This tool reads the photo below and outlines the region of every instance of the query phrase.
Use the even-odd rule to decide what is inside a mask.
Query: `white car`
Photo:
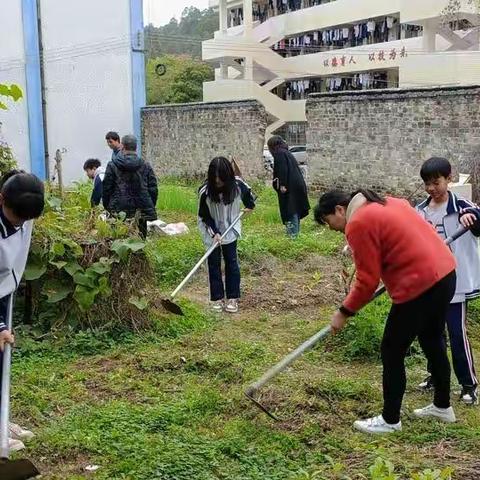
[[[274,162],[273,157],[270,152],[267,146],[265,146],[263,152],[264,167],[268,172],[272,172],[273,170],[273,164]]]
[[[306,145],[296,145],[298,146],[293,146],[289,148],[289,151],[293,154],[297,161],[299,165],[303,165],[306,164],[307,158]]]

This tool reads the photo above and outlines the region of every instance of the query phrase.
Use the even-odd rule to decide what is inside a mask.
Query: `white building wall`
[[[79,2],[60,0],[42,0],[41,9],[45,55],[45,73],[47,112],[48,146],[50,157],[50,170],[53,171],[55,153],[57,149],[63,150],[63,173],[65,183],[84,177],[83,164],[87,158],[99,158],[105,165],[112,155],[105,142],[105,133],[110,130],[118,131],[121,135],[133,132],[132,80],[129,0],[83,0]]]
[[[0,83],[10,84],[14,83],[20,86],[25,95],[26,89],[25,64],[22,19],[21,1],[15,1],[1,0],[0,29]],[[29,149],[28,126],[27,99],[24,98],[18,102],[8,102],[9,111],[0,110],[0,116],[1,130],[0,137],[9,144],[21,168],[30,169],[30,154]]]
[[[332,76],[343,76],[383,69],[394,81],[398,71],[398,85],[404,88],[438,86],[478,85],[480,81],[480,35],[475,28],[471,31],[452,31],[443,12],[449,0],[337,0],[332,2],[269,17],[264,23],[254,22],[249,25],[245,15],[245,25],[216,32],[214,39],[203,42],[203,59],[219,67],[215,81],[204,83],[204,101],[227,101],[235,99],[255,99],[261,102],[275,120],[267,130],[267,136],[284,123],[306,121],[300,101],[282,100],[271,91],[286,81],[306,78],[311,79]],[[341,28],[374,19],[388,16],[398,17],[400,23],[415,24],[423,27],[423,36],[392,41],[308,54],[308,49],[301,55],[284,58],[270,47],[285,38],[328,28]],[[480,21],[479,9],[469,0],[459,0],[459,17],[470,21],[472,25],[478,25]],[[217,8],[222,1],[222,12],[239,4],[234,0],[210,0],[210,5]],[[252,9],[251,0],[242,0],[244,11]],[[236,63],[235,59],[243,59],[243,65]]]

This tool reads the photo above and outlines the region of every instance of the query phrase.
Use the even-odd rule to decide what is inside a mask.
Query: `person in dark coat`
[[[279,201],[279,205],[282,221],[286,227],[287,235],[292,238],[296,238],[300,230],[300,220],[309,214],[310,206],[307,191],[307,187],[297,161],[293,155],[288,151],[288,146],[281,136],[276,135],[270,138],[267,145],[274,159],[273,176],[273,187],[277,192]]]
[[[158,188],[156,176],[150,164],[145,162],[136,154],[137,140],[134,135],[127,135],[122,138],[123,151],[107,165],[103,185],[103,204],[106,210],[112,214],[125,213],[127,218],[134,218],[138,210],[140,214],[139,223],[139,229],[141,236],[145,239],[147,232],[147,221],[153,221],[157,219],[156,206],[158,195]]]

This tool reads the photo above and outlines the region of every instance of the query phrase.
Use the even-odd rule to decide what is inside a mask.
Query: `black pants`
[[[138,221],[138,228],[140,236],[144,241],[147,237],[147,220],[140,218]]]
[[[212,301],[217,301],[225,298],[225,290],[222,277],[221,260],[222,252],[225,263],[225,282],[227,299],[240,299],[240,272],[237,254],[237,242],[235,242],[216,248],[212,254],[208,257],[208,265],[210,289],[210,297]]]
[[[450,382],[451,370],[448,358],[444,333],[448,308],[454,294],[456,286],[456,273],[452,272],[419,297],[409,302],[393,305],[387,320],[381,348],[383,367],[383,386],[384,402],[383,417],[388,424],[399,423],[401,406],[406,386],[406,378],[404,361],[407,353],[414,340],[418,337],[419,342],[432,368],[432,378],[435,389],[434,404],[440,408],[448,408],[450,404]]]
[[[474,387],[478,385],[472,350],[467,333],[467,302],[450,304],[447,316],[447,327],[449,335],[452,355],[452,362],[454,371],[459,382],[463,387]],[[428,362],[428,372],[431,373],[431,366]]]

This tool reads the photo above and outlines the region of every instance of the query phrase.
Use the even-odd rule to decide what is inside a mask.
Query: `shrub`
[[[0,176],[2,176],[9,171],[17,167],[17,164],[14,158],[11,150],[7,143],[3,142],[0,136]]]
[[[31,300],[37,325],[44,328],[56,327],[65,324],[75,329],[118,325],[140,328],[147,323],[148,292],[152,284],[153,273],[143,252],[145,243],[135,236],[132,226],[118,219],[100,220],[98,211],[90,209],[89,200],[90,188],[80,183],[72,191],[67,193],[62,200],[54,191],[48,191],[45,214],[36,222],[29,259],[24,278],[31,283]]]

